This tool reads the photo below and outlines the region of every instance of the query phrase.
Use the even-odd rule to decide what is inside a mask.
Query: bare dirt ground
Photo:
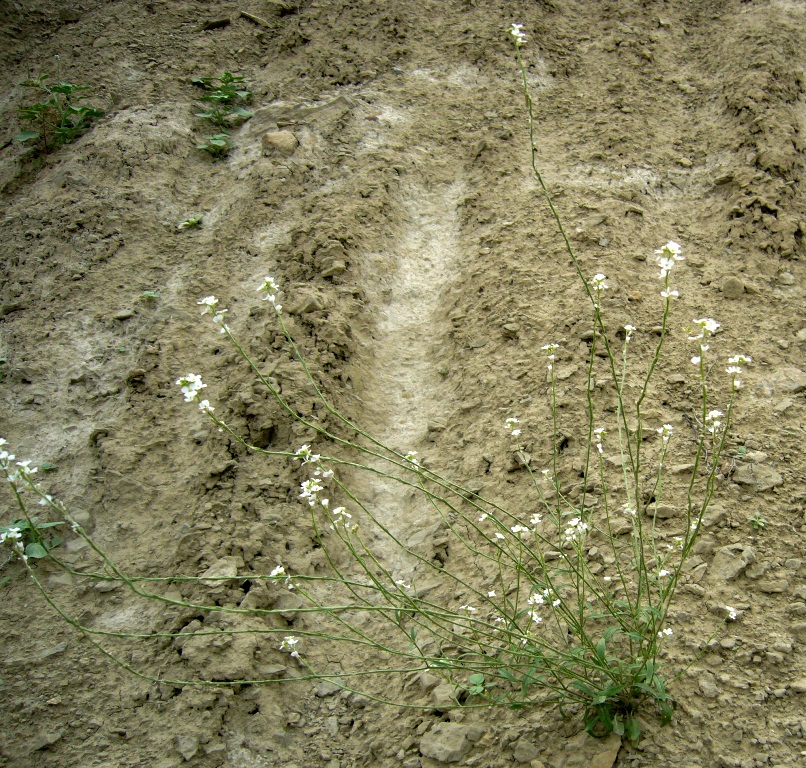
[[[533,501],[502,429],[504,417],[518,415],[537,467],[546,461],[549,420],[541,345],[558,341],[559,403],[568,433],[568,472],[579,454],[590,309],[528,170],[526,121],[508,25],[524,23],[543,171],[587,271],[606,273],[611,286],[604,307],[614,326],[636,325],[636,353],[650,350],[661,307],[653,251],[670,238],[682,243],[687,260],[677,275],[669,354],[653,390],[648,419],[673,423],[681,436],[671,463],[684,465],[693,435],[696,387],[686,330],[693,318],[712,316],[723,324],[711,347],[721,360],[740,351],[751,356],[711,516],[672,614],[666,660],[673,672],[692,661],[730,603],[741,614],[672,687],[680,706],[668,728],[648,720],[641,742],[606,748],[551,711],[428,713],[394,709],[304,683],[212,689],[149,683],[117,668],[53,613],[15,560],[4,562],[0,607],[0,766],[72,766],[433,766],[441,763],[421,753],[421,739],[443,720],[459,724],[469,745],[460,765],[611,766],[797,766],[806,759],[806,627],[804,455],[806,195],[798,189],[804,173],[806,5],[790,0],[499,1],[461,0],[171,2],[3,0],[0,4],[0,193],[2,200],[0,282],[0,432],[18,455],[57,467],[43,479],[124,566],[139,574],[201,573],[225,557],[258,574],[281,562],[298,573],[323,571],[298,495],[299,471],[287,459],[253,456],[209,427],[173,384],[187,370],[202,374],[218,411],[258,446],[291,451],[314,436],[291,424],[199,312],[196,300],[213,293],[230,309],[230,323],[295,407],[327,424],[255,289],[269,273],[282,282],[289,321],[327,395],[368,430],[490,496],[527,509]],[[165,678],[228,680],[275,674],[289,656],[250,634],[222,647],[203,640],[117,646],[134,667]],[[75,142],[38,158],[12,140],[27,93],[20,81],[58,67],[64,80],[91,85],[105,116]],[[64,608],[95,629],[138,626],[149,633],[201,626],[194,614],[135,602],[122,590],[89,589],[43,561],[37,571]],[[198,93],[190,77],[241,73],[253,91],[254,116],[234,132],[231,155],[215,162],[194,145],[210,129],[194,115]],[[419,529],[429,522],[387,487],[366,488],[391,515]],[[237,583],[217,595],[222,605],[271,599]],[[67,534],[61,554],[80,571],[89,553]],[[263,137],[281,130],[293,133],[297,147],[280,153]],[[176,230],[194,212],[204,215],[201,229]],[[306,626],[290,604],[288,629]],[[768,523],[758,532],[748,522],[758,512]],[[2,523],[14,513],[6,497]]]

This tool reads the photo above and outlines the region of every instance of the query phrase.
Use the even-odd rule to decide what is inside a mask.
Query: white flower
[[[665,569],[661,569],[658,573],[658,577],[663,578],[669,576],[671,572]]]
[[[270,577],[273,578],[280,576],[285,576],[286,574],[284,567],[281,565],[277,565],[270,573]]]
[[[605,275],[601,273],[596,273],[591,281],[594,290],[599,291],[604,289],[608,287],[608,285],[605,281],[607,279]]]
[[[637,510],[627,505],[624,505],[622,509],[623,509],[624,514],[630,516],[635,517],[637,514]]]
[[[625,342],[629,342],[632,338],[632,334],[637,330],[636,327],[630,324],[623,326],[626,334]]]
[[[218,303],[218,299],[214,296],[207,296],[196,302],[203,307],[201,313],[203,315],[210,313],[214,313],[218,311],[216,308]]]
[[[406,584],[404,580],[400,579],[395,581],[395,585],[404,589],[409,590],[412,588],[411,585]]]
[[[487,513],[483,513],[479,516],[478,520],[479,522],[483,522],[487,519],[488,515]]]
[[[659,249],[654,252],[666,256],[678,261],[685,259],[681,254],[682,249],[680,245],[674,241],[669,241]]]
[[[309,445],[305,444],[294,452],[294,460],[301,460],[303,465],[310,463],[315,463],[319,461],[320,455],[313,453]]]
[[[554,343],[548,343],[550,344],[542,345],[541,349],[551,355],[559,349],[559,345]]]
[[[505,536],[499,532],[496,532],[494,535],[496,539],[500,540],[504,540],[505,538]]]
[[[316,479],[309,479],[301,482],[301,493],[299,494],[299,498],[307,500],[309,506],[314,506],[317,499],[317,494],[324,489],[323,488]]]
[[[675,262],[672,258],[664,256],[659,256],[657,261],[661,269],[660,276],[662,279],[666,278],[669,273],[674,266]]]
[[[460,606],[459,610],[465,611],[470,614],[475,613],[477,609],[469,605],[464,605]]]
[[[7,531],[0,533],[0,543],[3,543],[9,540],[13,543],[22,538],[21,529],[14,527],[10,527]]]
[[[529,605],[543,605],[545,602],[545,598],[543,594],[538,592],[533,594],[526,600]]]
[[[719,417],[724,415],[720,410],[712,410],[705,416],[707,431],[715,435],[722,423]]]
[[[525,33],[522,32],[523,26],[522,24],[513,23],[508,30],[517,48],[520,48],[527,40]]]
[[[511,435],[516,437],[520,436],[521,432],[521,430],[519,429],[514,429],[513,431],[512,429]]]
[[[738,613],[735,608],[727,605],[726,604],[725,609],[727,612],[729,620],[736,621],[737,617],[738,617]]]
[[[214,411],[214,407],[211,406],[208,400],[205,399],[199,402],[199,410],[206,413],[211,413]]]
[[[752,362],[752,358],[743,354],[739,354],[728,359],[728,363],[732,365],[741,365],[748,364]]]
[[[521,535],[522,538],[524,534],[531,532],[526,526],[520,525],[512,526],[510,530],[516,535]]]
[[[268,301],[279,315],[281,313],[282,307],[278,302],[278,297],[280,290],[278,285],[274,278],[266,276],[262,285],[257,290],[260,292],[266,292],[267,295],[263,296],[263,300]]]
[[[568,526],[565,531],[564,535],[566,542],[571,542],[579,538],[583,533],[589,529],[589,525],[580,518],[575,517],[568,521]]]
[[[664,290],[660,292],[661,297],[669,299],[674,298],[678,298],[680,293],[676,290]]]
[[[279,650],[289,652],[293,658],[299,659],[299,654],[296,647],[300,639],[293,636],[286,636],[282,641],[279,647]]]
[[[488,591],[487,595],[489,598],[493,598],[496,597],[496,592],[493,590],[489,590],[491,591]]]
[[[673,425],[669,424],[665,424],[656,430],[661,437],[664,443],[668,443],[672,435],[673,429]]]
[[[200,376],[196,374],[190,373],[180,378],[175,382],[181,389],[185,398],[185,402],[192,402],[198,397],[199,391],[207,386],[202,381]]]
[[[697,340],[704,339],[706,334],[710,335],[714,335],[720,326],[718,322],[711,318],[701,318],[693,320],[694,324],[699,327],[700,331],[699,336],[690,336],[689,340]]]
[[[532,622],[538,624],[543,622],[543,619],[534,611],[533,611],[528,614]]]
[[[699,365],[701,362],[701,356],[693,356],[691,359],[691,363],[695,365]]]
[[[416,458],[417,454],[417,451],[409,451],[404,455],[404,460],[416,466],[420,466],[420,461]]]
[[[670,628],[665,628],[665,629],[659,632],[658,633],[658,638],[662,639],[665,636],[672,636],[674,631]]]
[[[536,513],[531,516],[530,521],[530,525],[535,526],[536,526],[542,522],[542,517],[543,516],[538,513]]]

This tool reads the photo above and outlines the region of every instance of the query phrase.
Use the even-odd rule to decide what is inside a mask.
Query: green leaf
[[[627,716],[625,723],[625,728],[626,734],[632,743],[636,743],[640,736],[640,725],[637,719],[633,716]]]
[[[477,686],[479,685],[483,685],[484,681],[484,675],[478,673],[469,676],[468,681],[471,685]]]
[[[24,142],[39,139],[41,135],[40,132],[28,130],[17,133],[13,138],[19,142]]]
[[[25,553],[28,558],[42,558],[47,557],[48,551],[40,542],[31,542],[25,548]]]

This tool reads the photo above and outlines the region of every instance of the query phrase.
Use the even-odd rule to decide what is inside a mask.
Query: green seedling
[[[179,222],[177,226],[177,230],[182,231],[186,229],[199,228],[202,226],[203,214],[194,214]]]
[[[46,82],[50,77],[44,73],[37,78],[20,83],[23,87],[35,89],[41,100],[32,105],[19,108],[19,116],[22,121],[31,124],[31,128],[16,134],[14,139],[22,143],[37,146],[44,152],[48,152],[64,144],[72,142],[88,128],[92,121],[102,116],[104,111],[77,103],[91,96],[88,85],[77,85],[62,81],[52,85]]]
[[[56,471],[59,466],[47,461],[45,461],[40,464],[39,469],[43,472],[49,472]]]
[[[225,156],[230,150],[232,146],[230,140],[229,134],[225,133],[221,133],[204,137],[202,143],[197,144],[198,149],[208,152],[213,158],[217,159]]]
[[[761,514],[758,510],[753,517],[751,517],[749,521],[754,531],[759,532],[763,531],[768,522]]]
[[[206,104],[202,112],[195,113],[197,117],[211,120],[216,126],[225,127],[242,122],[250,118],[253,113],[242,106],[250,101],[252,94],[244,85],[244,77],[225,72],[218,78],[198,77],[192,78],[191,82],[205,89],[205,93],[198,99]]]
[[[43,558],[47,556],[50,550],[61,543],[61,539],[55,534],[47,536],[41,534],[43,530],[63,525],[63,521],[42,523],[40,524],[35,517],[28,519],[18,519],[13,521],[11,525],[0,526],[0,538],[4,541],[8,539],[16,539],[22,544],[25,556],[29,558]]]

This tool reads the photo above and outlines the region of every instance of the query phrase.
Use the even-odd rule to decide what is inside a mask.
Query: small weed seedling
[[[193,214],[187,218],[181,221],[177,225],[177,230],[181,231],[194,228],[201,228],[202,224],[203,214]]]
[[[761,532],[767,524],[769,522],[764,518],[762,516],[760,511],[756,511],[755,515],[751,517],[749,521],[751,526],[755,532]]]
[[[252,94],[246,89],[243,76],[234,75],[225,71],[219,78],[197,77],[191,79],[193,83],[205,89],[205,93],[199,100],[206,103],[204,111],[195,114],[199,117],[210,120],[219,127],[225,127],[234,125],[250,118],[254,114],[240,105],[250,102]]]
[[[148,301],[154,301],[160,298],[161,296],[160,292],[151,290],[147,290],[142,292],[141,296],[143,300]]]
[[[223,157],[229,152],[232,147],[229,134],[225,133],[220,133],[210,136],[203,137],[203,142],[196,145],[198,149],[208,152],[215,160]]]
[[[92,121],[103,115],[104,111],[77,103],[91,96],[88,85],[77,85],[62,81],[55,84],[46,83],[50,76],[44,74],[35,79],[27,80],[19,85],[34,89],[40,97],[40,101],[32,105],[19,108],[19,116],[25,122],[30,124],[32,128],[19,133],[13,138],[22,143],[30,143],[36,145],[44,152],[48,152],[64,144],[71,142],[87,129]]]

